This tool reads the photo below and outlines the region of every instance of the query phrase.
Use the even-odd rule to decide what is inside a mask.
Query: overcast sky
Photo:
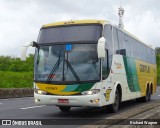
[[[134,35],[147,44],[152,46],[153,48],[160,47],[160,0],[0,0],[0,55],[8,55],[13,57],[20,56],[21,46],[27,42],[36,41],[38,36],[39,30],[43,24],[51,23],[53,22],[60,21],[84,19],[104,19],[109,21],[117,25],[118,23],[118,18],[117,11],[118,13],[118,8],[121,4],[125,10],[124,19],[124,28]],[[33,52],[33,49],[28,52],[28,53]]]

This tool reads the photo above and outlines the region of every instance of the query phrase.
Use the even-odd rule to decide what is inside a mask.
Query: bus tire
[[[144,102],[148,102],[149,100],[149,89],[150,91],[149,87],[147,87],[146,92],[146,96],[142,97],[142,101]]]
[[[59,106],[59,109],[64,112],[66,112],[70,111],[71,107],[69,106]]]
[[[116,89],[115,96],[115,98],[114,103],[108,106],[109,112],[110,112],[114,113],[118,111],[120,103],[120,93],[118,89]]]
[[[152,100],[151,99],[151,87],[149,88],[148,101]]]

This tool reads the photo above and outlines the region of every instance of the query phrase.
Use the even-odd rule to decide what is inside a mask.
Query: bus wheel
[[[114,113],[118,111],[120,103],[120,94],[117,88],[115,94],[115,99],[114,103],[108,106],[110,112]]]
[[[139,98],[136,99],[137,102],[147,102],[151,100],[151,90],[148,86],[147,88],[146,92],[146,96]]]
[[[70,111],[71,107],[69,106],[59,106],[59,109],[64,112],[66,112]]]
[[[150,93],[149,89],[150,91],[149,87],[147,87],[146,94],[146,96],[142,97],[142,101],[146,102],[149,101],[149,94],[150,96],[149,92]]]
[[[151,99],[151,88],[149,88],[149,92],[147,93],[149,93],[148,96],[148,101],[152,100]]]

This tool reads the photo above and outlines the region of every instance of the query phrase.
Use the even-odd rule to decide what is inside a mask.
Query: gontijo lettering
[[[150,67],[146,65],[140,64],[140,72],[143,72],[150,73]]]

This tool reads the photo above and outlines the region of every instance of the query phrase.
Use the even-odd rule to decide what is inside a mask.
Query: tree
[[[21,58],[12,58],[8,56],[0,56],[0,71],[5,71],[20,72],[26,72],[33,71],[34,69],[34,55],[30,54],[28,58],[27,56],[27,60],[24,62],[19,59]]]
[[[160,47],[156,47],[155,50],[156,50],[156,54],[160,54]]]

